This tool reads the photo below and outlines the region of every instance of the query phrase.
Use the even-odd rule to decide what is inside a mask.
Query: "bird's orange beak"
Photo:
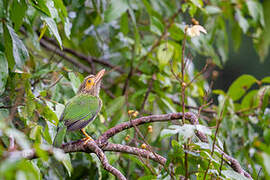
[[[95,83],[97,83],[101,80],[105,73],[105,69],[103,69],[97,73],[95,77]]]

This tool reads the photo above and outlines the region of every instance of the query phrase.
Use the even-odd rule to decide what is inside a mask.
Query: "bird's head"
[[[101,80],[105,72],[105,69],[103,69],[100,71],[95,75],[90,75],[85,78],[83,82],[80,86],[78,93],[81,93],[90,94],[94,96],[99,96],[100,87],[101,83]]]

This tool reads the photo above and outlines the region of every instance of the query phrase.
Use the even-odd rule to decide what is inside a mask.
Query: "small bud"
[[[218,75],[219,77],[219,72],[217,70],[213,70],[212,73],[212,79],[215,79],[213,80],[217,79]]]
[[[199,25],[199,23],[195,18],[191,18],[193,19],[191,20],[193,25]]]
[[[128,115],[130,115],[131,116],[134,112],[134,110],[128,110]]]
[[[150,124],[148,127],[148,133],[152,133],[153,132],[153,128]]]
[[[141,146],[142,149],[146,149],[146,144],[144,142]]]
[[[125,141],[129,141],[130,137],[128,134],[125,138]]]
[[[257,140],[254,142],[254,146],[256,147],[260,147],[261,146],[261,142]]]
[[[139,112],[138,111],[130,110],[129,109],[128,114],[129,116],[134,117],[134,118],[138,116]]]
[[[138,116],[139,112],[137,111],[135,111],[132,115],[134,118]]]
[[[184,82],[183,81],[181,85],[183,86],[181,87],[186,87],[186,83]]]

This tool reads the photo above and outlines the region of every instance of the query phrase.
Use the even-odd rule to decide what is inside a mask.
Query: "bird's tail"
[[[61,147],[62,143],[63,143],[67,128],[64,124],[63,122],[59,122],[57,129],[57,132],[53,142],[53,146],[57,147]]]

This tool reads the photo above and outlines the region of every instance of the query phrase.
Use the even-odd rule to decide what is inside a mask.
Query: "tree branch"
[[[89,68],[83,64],[72,58],[68,56],[62,51],[57,47],[51,45],[46,42],[45,40],[41,39],[40,42],[41,46],[48,50],[49,51],[53,52],[60,56],[61,57],[62,57],[77,67],[88,73],[91,73],[92,72],[90,68]]]
[[[155,155],[151,152],[150,151],[139,148],[129,146],[125,145],[117,144],[107,143],[107,145],[102,148],[105,151],[111,151],[125,153],[136,155],[138,156],[138,155],[145,158],[148,158],[156,162],[157,162],[162,165],[166,165],[165,164],[167,160],[167,159],[162,156],[161,156],[156,153],[155,154]]]
[[[104,153],[98,146],[95,142],[96,141],[88,141],[87,145],[88,145],[89,150],[94,151],[96,155],[97,155],[100,160],[103,167],[103,168],[111,173],[120,180],[126,180],[125,176],[117,169],[111,165],[110,165],[106,156]]]
[[[132,120],[132,124],[130,121],[119,124],[112,128],[111,128],[104,133],[98,138],[97,143],[100,145],[98,146],[106,145],[107,140],[118,133],[122,131],[130,128],[134,126],[133,125],[137,126],[143,124],[153,122],[159,122],[173,120],[179,119],[183,117],[183,113],[179,113],[173,113],[160,115],[156,115],[146,116]],[[196,117],[197,118],[193,113],[188,112],[184,114],[186,119],[190,119],[192,121],[196,121]]]
[[[63,51],[61,51],[65,54],[64,52],[66,52],[80,59],[84,60],[90,64],[94,62],[108,67],[114,69],[120,73],[122,74],[126,72],[119,67],[114,65],[109,62],[102,59],[100,59],[85,55],[86,54],[81,53],[69,48],[63,47]],[[59,47],[58,43],[53,39],[49,38],[45,36],[44,36],[42,40],[54,45],[54,47],[60,50]]]
[[[142,117],[132,120],[132,125],[130,121],[119,124],[114,127],[109,129],[100,136],[95,142],[93,141],[87,143],[83,143],[86,141],[80,140],[66,143],[62,145],[62,148],[65,153],[78,152],[94,153],[98,156],[101,161],[104,168],[119,178],[123,178],[119,173],[119,171],[107,164],[107,160],[106,157],[102,151],[108,151],[119,152],[137,155],[142,157],[151,159],[163,165],[168,161],[163,157],[155,153],[156,157],[151,151],[125,145],[108,143],[108,139],[121,132],[125,130],[133,127],[133,124],[137,126],[147,123],[154,122],[164,122],[178,119],[183,118],[183,113],[179,112],[178,113],[174,113],[158,115],[154,115]],[[215,148],[223,157],[224,161],[226,161],[233,170],[247,177],[247,178],[252,179],[249,173],[243,170],[241,166],[237,160],[227,154],[222,150],[219,147],[215,146]],[[7,153],[7,156],[18,157],[22,157],[28,159],[32,159],[37,158],[34,148],[29,150],[17,151]],[[196,115],[190,112],[186,112],[184,115],[186,120],[189,120],[192,125],[200,124]],[[208,143],[207,137],[203,132],[198,131],[194,134],[203,142]],[[46,150],[49,154],[53,154],[53,148],[51,147]]]

